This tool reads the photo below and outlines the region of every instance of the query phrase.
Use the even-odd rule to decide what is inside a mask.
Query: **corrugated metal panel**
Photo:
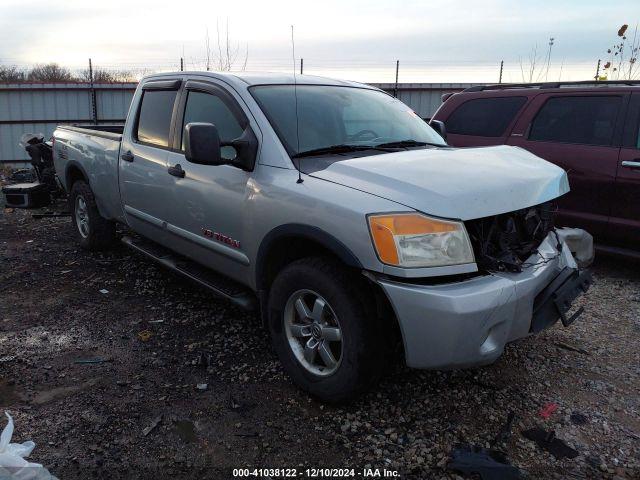
[[[21,84],[0,84],[0,162],[26,160],[28,156],[18,144],[21,135],[29,132],[42,133],[47,137],[51,136],[57,124],[65,122],[90,122],[92,114],[91,109],[91,96],[88,83],[68,83],[46,84],[25,83]],[[398,98],[409,106],[423,118],[430,118],[440,105],[442,93],[455,92],[477,84],[463,83],[398,83]],[[135,82],[124,84],[95,84],[98,120],[123,121],[126,117],[131,99],[136,87]],[[393,83],[371,84],[388,92],[393,92],[395,87]]]
[[[441,97],[444,93],[457,92],[469,87],[480,84],[470,83],[403,83],[398,85],[398,91],[397,98],[401,100],[415,111],[421,118],[430,118],[441,104]],[[371,84],[390,93],[394,93],[395,83],[384,83],[382,84]]]
[[[57,124],[67,122],[92,122],[91,92],[88,83],[23,83],[21,84],[0,84],[0,161],[19,161],[28,159],[28,154],[17,144],[23,133],[41,133],[48,137],[51,136]],[[125,84],[95,84],[98,121],[121,121],[125,119],[132,96],[136,86],[135,82]]]

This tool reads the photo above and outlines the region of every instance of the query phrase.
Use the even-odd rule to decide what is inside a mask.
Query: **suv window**
[[[189,91],[185,109],[182,132],[184,132],[184,126],[189,123],[194,122],[201,122],[210,123],[216,126],[218,130],[221,142],[229,142],[241,136],[243,132],[242,126],[231,110],[221,98],[212,94],[196,91]],[[221,156],[226,159],[233,159],[236,155],[234,147],[221,147]],[[185,150],[184,137],[182,143],[182,149]]]
[[[527,101],[527,97],[504,97],[482,98],[470,100],[460,105],[446,120],[446,127],[448,132],[453,134],[483,136],[488,137],[498,137],[503,135],[506,129],[517,113]]]
[[[161,90],[146,90],[143,94],[138,121],[136,136],[138,141],[152,144],[164,147],[168,147],[169,143],[169,135],[172,113],[174,104],[177,94],[176,90],[167,91]]]
[[[532,124],[529,139],[532,140],[594,145],[611,145],[617,116],[622,100],[621,96],[594,96],[588,97],[567,96],[563,97],[552,97],[544,104],[536,116]]]

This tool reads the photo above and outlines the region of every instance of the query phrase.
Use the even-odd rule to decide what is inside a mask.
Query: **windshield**
[[[337,86],[297,85],[297,112],[298,122],[296,126],[296,102],[293,85],[269,85],[252,87],[251,93],[260,105],[291,157],[306,152],[339,146],[344,150],[345,146],[375,147],[379,145],[401,147],[422,146],[426,144],[446,145],[442,138],[406,105],[398,100],[380,91],[361,88]]]

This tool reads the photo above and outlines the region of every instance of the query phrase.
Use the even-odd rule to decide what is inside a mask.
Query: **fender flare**
[[[321,229],[311,225],[291,223],[292,224],[284,224],[274,228],[263,238],[258,249],[255,272],[257,290],[263,290],[266,286],[264,283],[265,272],[268,253],[272,246],[278,241],[284,238],[291,237],[307,239],[319,244],[334,254],[345,264],[351,267],[362,269],[362,264],[349,248],[342,242],[332,235]]]
[[[64,175],[65,182],[65,186],[68,193],[70,192],[69,177],[70,170],[73,168],[77,168],[81,172],[85,180],[91,187],[89,177],[84,167],[78,162],[74,160],[70,160],[65,167],[65,177]]]

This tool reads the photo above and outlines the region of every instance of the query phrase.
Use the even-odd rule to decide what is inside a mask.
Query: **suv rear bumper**
[[[532,265],[519,273],[495,273],[458,282],[438,285],[420,285],[404,283],[381,278],[377,280],[389,298],[399,323],[403,338],[407,365],[414,368],[440,369],[466,367],[491,363],[501,355],[506,343],[526,336],[554,324],[561,316],[570,323],[566,314],[572,300],[589,286],[590,278],[585,272],[580,273],[571,252],[560,235],[563,247],[559,254],[555,247],[557,241],[553,231],[528,261]]]

